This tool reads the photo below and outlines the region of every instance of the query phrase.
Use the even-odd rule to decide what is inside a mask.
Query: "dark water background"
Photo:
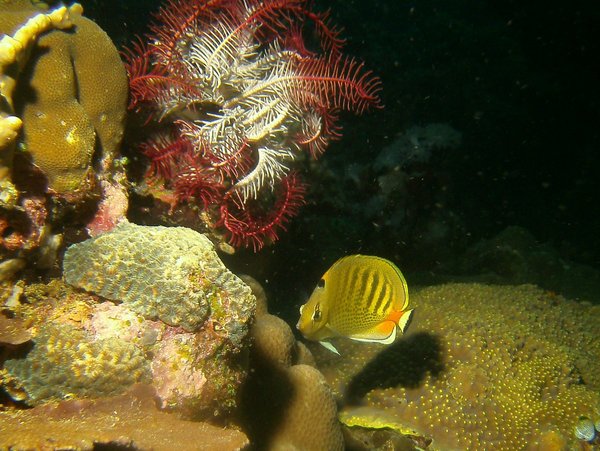
[[[600,69],[600,8],[596,1],[467,1],[463,0],[316,1],[316,9],[331,9],[333,21],[344,28],[346,52],[362,60],[383,80],[383,109],[360,116],[343,115],[344,138],[332,144],[319,163],[330,175],[305,175],[312,185],[307,204],[278,244],[256,255],[243,251],[227,263],[258,278],[266,287],[277,306],[272,310],[289,315],[311,290],[321,273],[341,255],[359,252],[392,258],[405,271],[434,271],[441,261],[460,254],[470,245],[515,225],[526,229],[540,242],[550,244],[563,259],[600,268],[600,164]],[[382,149],[393,142],[397,134],[411,126],[445,122],[463,135],[460,147],[434,152],[428,161],[406,172],[412,175],[402,203],[407,218],[399,224],[386,224],[387,209],[394,212],[394,205],[388,205],[374,218],[364,213],[364,207],[380,188],[370,165]],[[156,10],[160,1],[106,1],[83,2],[86,13],[105,29],[118,46],[145,32],[150,12]],[[433,244],[425,236],[432,223],[445,232]],[[346,177],[352,167],[359,176]]]

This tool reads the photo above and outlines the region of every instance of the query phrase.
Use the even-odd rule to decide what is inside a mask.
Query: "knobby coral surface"
[[[154,387],[161,407],[177,411],[188,417],[198,418],[225,415],[236,407],[239,389],[247,373],[247,336],[255,305],[255,299],[249,288],[222,264],[209,240],[197,232],[181,228],[147,227],[124,224],[113,231],[68,248],[65,258],[65,274],[68,282],[95,292],[115,302],[66,287],[58,280],[46,285],[26,286],[20,300],[10,308],[15,330],[24,322],[30,325],[33,342],[11,349],[0,376],[0,383],[12,397],[32,405],[68,398],[94,398],[122,392],[135,382],[148,382]]]
[[[128,54],[131,97],[131,108],[143,113],[147,120],[162,130],[153,141],[145,142],[141,149],[151,162],[149,177],[160,180],[161,188],[174,191],[177,201],[194,200],[214,218],[214,225],[225,231],[233,246],[250,245],[259,250],[267,241],[277,240],[278,232],[297,211],[303,200],[304,188],[293,168],[307,153],[315,158],[324,151],[330,141],[340,136],[337,118],[340,109],[360,113],[379,104],[380,81],[363,68],[363,64],[341,54],[343,42],[337,29],[329,24],[327,14],[313,13],[307,0],[186,0],[167,2],[157,15],[146,44],[134,45]],[[315,32],[317,47],[310,50],[303,37],[311,30]]]
[[[314,366],[314,360],[310,352],[302,343],[296,341],[293,333],[285,321],[264,311],[257,318],[251,329],[252,345],[250,354],[251,372],[243,391],[242,412],[243,421],[254,446],[260,449],[277,450],[296,449],[337,451],[344,448],[342,433],[337,417],[337,409],[332,392],[322,375]]]
[[[12,359],[5,362],[4,367],[8,373],[18,381],[19,391],[9,390],[14,397],[20,397],[22,389],[29,404],[38,404],[51,399],[61,399],[68,396],[81,398],[107,396],[121,393],[134,383],[148,381],[149,367],[140,350],[133,345],[116,337],[94,340],[87,334],[68,325],[48,325],[42,327],[34,340],[35,344],[26,359]]]
[[[389,347],[341,341],[335,343],[341,354],[341,359],[318,349],[314,351],[319,366],[343,403],[341,418],[347,425],[371,428],[392,428],[404,434],[432,439],[431,449],[488,449],[501,450],[534,449],[562,449],[567,446],[579,446],[572,431],[580,416],[593,417],[600,401],[600,343],[597,339],[600,333],[600,308],[570,301],[532,286],[492,286],[457,284],[427,288],[412,294],[416,314],[407,335]]]

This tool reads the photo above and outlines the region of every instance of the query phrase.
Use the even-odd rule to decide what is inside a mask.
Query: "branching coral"
[[[600,353],[598,308],[571,302],[531,286],[511,287],[492,287],[477,285],[448,285],[424,289],[413,294],[413,301],[418,307],[410,332],[404,339],[384,350],[368,345],[339,342],[342,359],[334,360],[316,349],[318,365],[346,403],[341,418],[350,425],[369,427],[391,427],[404,434],[419,435],[432,439],[431,449],[492,449],[503,450],[564,448],[541,448],[543,443],[575,444],[572,430],[580,415],[591,416],[600,401],[600,383],[597,357]]]
[[[163,179],[167,188],[174,190],[179,201],[195,198],[206,209],[211,209],[217,225],[224,228],[233,246],[252,245],[256,250],[274,239],[302,203],[304,188],[292,168],[306,150],[315,158],[324,151],[329,141],[340,136],[336,122],[339,109],[361,113],[371,107],[378,107],[380,82],[358,62],[341,54],[342,41],[337,30],[329,25],[327,14],[313,13],[305,0],[253,0],[249,1],[188,0],[181,2],[169,1],[159,12],[147,45],[137,44],[127,55],[132,97],[130,108],[145,112],[148,121],[153,121],[170,130],[142,147],[151,162],[150,173]],[[320,53],[306,49],[303,36],[310,23],[316,32],[320,45]]]

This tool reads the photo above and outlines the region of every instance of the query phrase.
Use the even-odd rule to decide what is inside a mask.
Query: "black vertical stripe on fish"
[[[402,305],[399,305],[398,308],[404,307],[404,303],[407,297],[407,288],[405,284],[405,280],[403,275],[399,268],[391,262],[384,260],[387,265],[390,266],[400,281],[402,301]],[[395,299],[401,295],[398,293],[393,293]]]
[[[341,295],[345,297],[351,297],[353,293],[356,293],[357,276],[361,268],[356,266],[352,266],[346,273],[346,277],[340,285],[341,291]],[[353,297],[350,299],[348,299],[352,305],[356,303],[356,299]]]
[[[386,283],[385,298],[386,300],[382,310],[381,313],[382,316],[386,316],[391,312],[392,304],[394,299],[393,294],[393,288],[391,284],[390,283]]]
[[[357,288],[356,305],[360,308],[362,308],[362,301],[364,298],[366,290],[368,286],[369,275],[370,271],[368,267],[362,267]]]
[[[378,308],[375,313],[380,317],[384,317],[386,313],[389,306],[390,292],[390,285],[387,279],[384,276],[382,282],[383,286],[378,304]]]
[[[347,286],[349,281],[350,271],[344,271],[342,270],[335,274],[339,274],[339,282],[336,286],[336,295],[334,305],[339,306],[344,301],[344,297],[347,292]]]
[[[378,287],[372,291],[373,295],[372,302],[372,313],[379,315],[380,308],[385,299],[385,296],[381,296],[385,294],[385,290],[387,283],[386,279],[377,272],[377,277]],[[375,295],[377,295],[377,299],[375,299]]]
[[[369,268],[365,268],[364,272],[358,284],[357,289],[357,300],[356,305],[358,311],[363,311],[369,306],[365,304],[365,298],[368,294],[368,289],[371,277],[372,277]]]
[[[351,301],[350,308],[354,311],[359,311],[361,307],[361,283],[362,273],[364,273],[365,268],[358,266],[353,265],[352,270],[348,272],[352,274],[352,276],[348,282],[344,296],[351,297]]]

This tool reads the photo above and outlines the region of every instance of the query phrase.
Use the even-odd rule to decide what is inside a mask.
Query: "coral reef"
[[[526,229],[512,225],[491,238],[478,241],[467,249],[464,256],[447,263],[441,270],[447,273],[477,274],[486,281],[509,284],[532,283],[549,290],[555,291],[569,298],[586,300],[595,303],[600,303],[600,273],[597,269],[570,261],[563,257],[550,243],[541,243]]]
[[[563,447],[576,444],[573,429],[580,416],[591,416],[600,401],[599,360],[600,344],[596,338],[600,332],[599,307],[579,304],[532,286],[487,286],[475,284],[450,284],[418,290],[411,296],[418,312],[406,337],[386,349],[367,344],[357,344],[347,341],[335,342],[343,357],[335,359],[318,348],[314,350],[318,365],[344,405],[340,417],[347,425],[380,428],[392,428],[403,434],[415,435],[432,440],[430,449],[495,449],[499,450],[538,449],[549,443],[562,443]]]
[[[40,13],[33,15],[29,2],[18,2],[3,2],[0,6],[2,17],[0,21],[0,31],[5,34],[0,43],[0,94],[3,100],[0,112],[0,180],[2,191],[0,206],[5,207],[15,207],[17,196],[17,191],[11,181],[11,173],[14,152],[18,134],[22,126],[22,119],[15,115],[14,98],[19,76],[40,36],[49,30],[69,28],[73,26],[73,17],[81,14],[81,6],[76,4],[69,8],[65,7],[58,8],[48,14]],[[26,13],[21,12],[22,8],[29,9]],[[15,30],[17,23],[22,25]],[[30,14],[34,16],[25,21]]]
[[[81,398],[110,396],[121,393],[136,382],[148,382],[149,366],[139,349],[132,344],[115,337],[94,341],[87,334],[68,325],[48,325],[42,327],[34,339],[34,346],[24,359],[9,359],[4,363],[4,367],[10,377],[19,382],[19,388],[23,390],[24,394],[17,392],[13,389],[9,390],[14,399],[27,399],[28,403],[33,405],[52,400],[60,400],[69,397]]]
[[[212,243],[204,236],[192,230],[183,228],[145,227],[127,223],[110,232],[70,247],[66,250],[63,264],[65,281],[70,284],[98,294],[108,299],[121,301],[148,319],[159,319],[168,324],[182,327],[189,331],[196,331],[204,322],[214,301],[223,303],[219,299],[213,300],[214,294],[206,288],[218,282],[237,293],[238,288],[234,286],[234,276],[230,275],[231,281],[224,279],[220,281],[215,279],[224,272],[224,267],[216,255]]]
[[[158,451],[166,451],[175,449],[186,450],[213,450],[234,451],[245,449],[249,440],[238,430],[214,426],[206,423],[182,420],[175,415],[159,411],[154,404],[154,391],[146,386],[136,386],[131,392],[121,396],[98,400],[71,400],[27,410],[0,411],[0,449],[56,449],[93,450],[101,446],[120,449],[150,449]]]
[[[0,314],[0,344],[8,344],[15,345],[24,343],[28,341],[32,338],[31,333],[27,330],[26,323],[22,321],[8,318],[2,314]]]
[[[339,450],[344,449],[343,437],[337,417],[337,409],[331,390],[320,373],[314,366],[314,359],[306,347],[294,339],[294,335],[287,323],[274,315],[263,313],[257,317],[251,331],[253,342],[250,355],[251,371],[243,393],[242,414],[244,423],[253,444],[260,449],[278,450],[285,449],[302,449]]]
[[[297,449],[344,450],[343,439],[339,423],[336,416],[337,408],[330,389],[323,376],[316,368],[302,364],[289,367],[285,374],[293,390],[281,420],[281,425],[271,438],[271,449]]]
[[[245,328],[254,309],[254,303],[250,289],[226,269],[218,257],[210,240],[197,232],[182,227],[140,226],[125,222],[114,230],[68,248],[64,257],[64,276],[67,283],[100,295],[108,299],[124,302],[133,310],[148,319],[159,319],[170,325],[182,327],[193,333],[204,323],[210,313],[213,326],[221,328],[233,343],[238,344],[246,332]]]
[[[128,203],[124,169],[117,158],[124,127],[128,89],[126,72],[116,49],[106,34],[92,21],[82,16],[82,7],[77,4],[48,11],[42,3],[23,0],[7,0],[0,3],[0,32],[7,34],[1,40],[2,57],[0,61],[0,94],[2,98],[0,116],[0,258],[21,259],[23,268],[30,261],[45,269],[54,263],[57,249],[61,242],[61,230],[71,225],[66,220],[75,208],[77,221],[90,221],[90,233],[97,233],[108,230],[124,218]],[[0,273],[0,278],[8,279],[14,274]]]
[[[329,24],[327,14],[314,13],[306,0],[264,0],[217,2],[202,0],[188,0],[181,2],[169,1],[157,14],[148,40],[150,44],[132,46],[128,62],[131,94],[131,108],[140,112],[162,132],[141,148],[150,161],[149,179],[160,179],[163,189],[174,191],[176,202],[195,200],[212,218],[207,225],[210,230],[216,227],[224,231],[233,246],[251,246],[258,250],[267,242],[275,240],[302,203],[304,188],[292,168],[309,153],[315,158],[324,151],[330,141],[340,136],[337,118],[339,109],[361,113],[371,107],[380,107],[380,81],[363,68],[363,64],[341,54],[343,42],[337,29]],[[303,38],[311,26],[317,37],[317,49],[309,49]]]
[[[96,149],[96,139],[105,165],[109,166],[116,155],[123,133],[128,89],[126,74],[116,49],[106,34],[92,21],[81,16],[82,6],[74,5],[68,9],[68,18],[74,32],[52,31],[39,36],[36,43],[28,48],[26,60],[18,61],[20,71],[16,74],[10,74],[14,90],[12,97],[15,114],[23,121],[23,144],[34,163],[48,179],[49,188],[53,191],[64,194],[71,194],[85,188],[91,174],[92,155]],[[40,13],[28,0],[15,0],[3,3],[3,18],[0,31],[9,32],[32,16]],[[67,8],[62,8],[44,17],[52,17]]]
[[[35,344],[27,343],[9,351],[1,384],[15,398],[34,405],[53,399],[97,397],[123,391],[136,382],[146,381],[154,387],[160,406],[194,419],[212,418],[226,415],[236,408],[240,388],[248,369],[247,337],[255,306],[255,299],[250,289],[224,267],[207,238],[194,231],[180,228],[148,227],[122,224],[113,231],[71,247],[66,251],[65,264],[66,279],[102,293],[107,283],[116,303],[73,289],[56,279],[47,285],[28,285],[9,308],[12,323],[17,332],[21,321],[27,321]],[[131,352],[127,360],[134,367],[117,370],[125,352]],[[82,282],[91,271],[96,275],[86,285]]]

